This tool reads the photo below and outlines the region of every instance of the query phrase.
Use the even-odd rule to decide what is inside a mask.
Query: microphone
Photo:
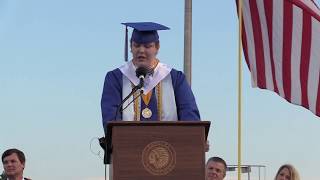
[[[123,104],[138,90],[142,88],[144,84],[144,79],[146,76],[148,72],[148,69],[145,67],[138,67],[136,70],[136,75],[139,79],[139,83],[138,85],[133,87],[132,91],[125,97],[119,105],[116,111],[115,118],[113,119],[118,120],[116,119],[119,112],[121,112],[130,105],[133,101],[129,102],[127,106],[123,109],[121,109]],[[143,93],[141,92],[140,92],[139,96]]]
[[[145,67],[141,66],[142,67],[138,67],[136,70],[136,75],[139,79],[138,89],[142,88],[144,85],[144,80],[149,70]]]

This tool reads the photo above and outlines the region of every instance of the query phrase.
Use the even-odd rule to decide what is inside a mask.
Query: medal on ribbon
[[[146,108],[143,109],[142,112],[141,111],[143,117],[147,119],[151,117],[152,116],[152,112],[150,108],[146,107]],[[147,107],[148,105],[149,103],[152,95],[152,91],[151,91],[146,95],[142,95],[142,98],[144,102],[146,105]]]
[[[142,116],[145,118],[150,118],[152,115],[152,111],[150,109],[146,107],[146,109],[145,107],[142,111]]]

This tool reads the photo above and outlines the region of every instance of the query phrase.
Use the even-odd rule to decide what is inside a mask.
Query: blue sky
[[[124,28],[120,22],[153,21],[169,26],[172,30],[160,32],[161,49],[158,56],[161,61],[181,70],[183,69],[183,45],[184,1],[176,0],[150,1],[146,0],[126,1],[122,0],[110,1],[57,0],[53,1],[33,0],[26,1],[18,0],[1,0],[0,6],[0,152],[13,147],[23,150],[27,156],[27,167],[24,174],[35,179],[48,179],[97,180],[104,175],[102,160],[90,151],[91,138],[103,136],[100,108],[100,100],[105,73],[123,64]],[[193,72],[192,86],[203,120],[208,120],[212,122],[209,137],[211,147],[206,157],[218,155],[224,158],[230,164],[237,164],[237,19],[234,0],[222,0],[218,1],[204,0],[200,2],[193,0],[193,49],[192,53],[193,63]],[[272,92],[251,87],[250,76],[247,67],[243,63],[243,144],[242,163],[266,165],[266,179],[273,179],[278,167],[285,163],[291,163],[297,167],[302,179],[314,180],[319,179],[318,168],[320,146],[318,142],[320,123],[319,118],[304,108],[290,104]],[[92,149],[98,151],[98,147],[94,141]]]

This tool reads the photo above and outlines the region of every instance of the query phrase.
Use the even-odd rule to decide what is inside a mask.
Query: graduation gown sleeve
[[[103,126],[106,132],[106,126],[109,121],[121,119],[121,113],[118,113],[116,118],[116,112],[119,104],[121,103],[122,99],[122,74],[120,70],[116,69],[107,73],[105,78],[103,91],[101,101],[101,107],[103,123]]]
[[[199,121],[200,119],[200,114],[192,91],[190,86],[187,81],[185,75],[180,71],[178,71],[174,69],[173,68],[171,72],[173,86],[174,90],[175,98],[177,109],[178,120],[193,121]]]

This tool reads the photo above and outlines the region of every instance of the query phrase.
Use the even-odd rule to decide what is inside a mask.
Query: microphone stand
[[[114,119],[115,120],[117,120],[118,113],[121,112],[128,107],[128,105],[129,105],[134,101],[132,101],[129,103],[128,104],[124,109],[121,110],[122,106],[134,93],[142,87],[143,87],[143,80],[140,80],[140,83],[132,89],[132,90],[129,94],[129,95],[124,98],[117,108],[116,113]],[[141,95],[141,91],[140,94],[138,97]]]
[[[116,111],[115,118],[113,119],[117,120],[118,113],[121,112],[121,113],[133,102],[143,94],[143,90],[140,88],[143,87],[143,79],[140,79],[140,83],[132,89],[132,90],[126,98],[124,98],[122,102],[119,105]],[[112,152],[111,143],[109,140],[108,142],[106,138],[100,138],[99,140],[100,146],[104,147],[105,149],[104,160],[104,164],[106,164],[110,163],[110,155]],[[140,92],[138,96],[136,97],[131,101],[122,109],[121,108],[125,101],[126,102],[139,88],[140,90]]]
[[[138,85],[133,88],[131,92],[127,95],[117,107],[114,119],[116,122],[118,114],[120,111],[121,113],[133,102],[139,97],[143,94],[143,90],[141,90],[141,89],[144,85],[144,79],[146,76],[148,72],[148,69],[144,67],[140,67],[136,69],[136,75],[139,79],[140,81]],[[105,149],[104,160],[104,164],[106,164],[110,163],[110,155],[112,151],[111,142],[106,139],[108,131],[107,133],[105,130],[105,137],[100,138],[99,141],[101,147]],[[122,109],[123,104],[139,89],[140,89],[140,93],[139,94],[136,98],[135,96],[132,101],[131,101]],[[108,127],[103,128],[106,130],[107,128]]]
[[[122,112],[133,102],[143,94],[143,90],[141,89],[140,88],[140,92],[138,96],[137,96],[132,100],[121,110],[119,111]]]

